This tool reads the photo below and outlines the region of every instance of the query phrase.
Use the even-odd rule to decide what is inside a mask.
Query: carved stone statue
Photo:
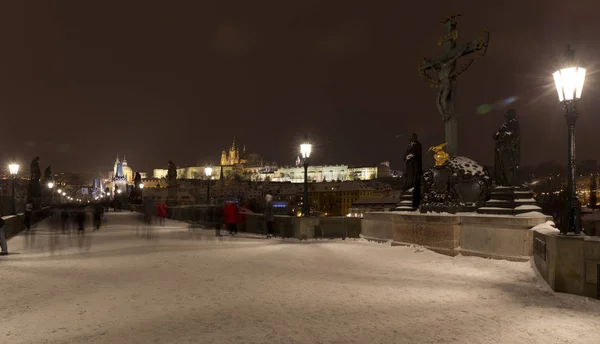
[[[171,161],[168,162],[168,167],[167,180],[169,184],[170,185],[174,185],[176,184],[177,174],[177,169],[175,164]]]
[[[494,175],[496,184],[500,186],[519,186],[518,174],[518,170],[520,163],[520,134],[519,123],[516,117],[516,111],[511,109],[506,112],[506,121],[494,135],[495,145],[495,171]]]
[[[30,180],[39,182],[41,175],[41,171],[39,165],[39,157],[35,157],[31,163],[30,166],[30,171],[31,175]]]
[[[413,208],[418,208],[421,197],[421,187],[422,165],[422,147],[420,143],[417,139],[417,134],[412,133],[409,140],[409,144],[404,156],[405,167],[404,176],[405,183],[404,184],[404,192],[411,191],[412,188],[412,194]]]
[[[49,166],[45,169],[44,176],[44,180],[52,180],[52,170],[51,166]]]

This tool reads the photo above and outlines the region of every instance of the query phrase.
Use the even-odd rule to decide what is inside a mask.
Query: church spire
[[[235,135],[233,138],[232,146],[232,150],[235,150]]]

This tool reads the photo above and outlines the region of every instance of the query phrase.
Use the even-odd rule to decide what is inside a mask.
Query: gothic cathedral
[[[235,142],[235,137],[234,137],[232,145],[228,152],[225,150],[222,151],[220,164],[223,166],[229,166],[246,163],[245,156],[246,152],[245,145],[244,146],[241,155],[239,150],[240,149],[236,147]]]

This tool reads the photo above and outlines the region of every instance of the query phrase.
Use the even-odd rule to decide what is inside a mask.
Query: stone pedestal
[[[538,212],[542,212],[542,210],[537,204],[531,191],[522,187],[517,187],[497,186],[492,188],[489,200],[485,202],[484,206],[477,209],[477,212],[481,214],[508,215],[514,215],[536,211]]]
[[[176,206],[177,204],[177,186],[168,186],[168,191],[166,203],[169,206]]]
[[[401,198],[401,200],[397,206],[394,210],[395,211],[410,212],[417,210],[413,206],[413,193],[414,189],[412,188],[402,193]]]

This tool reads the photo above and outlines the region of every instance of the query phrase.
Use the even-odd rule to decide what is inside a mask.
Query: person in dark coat
[[[269,194],[268,193],[265,197],[266,202],[264,215],[267,231],[267,238],[271,238],[274,234],[274,223],[275,217],[274,219],[273,200],[273,196]]]

